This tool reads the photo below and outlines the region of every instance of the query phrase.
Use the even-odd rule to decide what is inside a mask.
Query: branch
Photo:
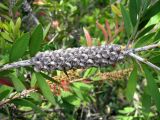
[[[23,97],[23,98],[30,94],[31,92],[35,92],[38,91],[34,89],[30,89],[28,90],[24,90],[20,93],[19,94],[16,92],[11,96],[7,99],[4,100],[0,102],[0,107],[1,107],[6,104],[15,99]]]
[[[1,67],[0,70],[1,71],[8,70],[13,68],[17,68],[27,66],[31,66],[32,64],[31,60],[25,60],[21,61],[15,62],[8,64],[7,64]]]
[[[120,50],[120,46],[118,45],[98,46],[74,48],[62,49],[57,50],[53,51],[47,51],[38,53],[35,57],[32,58],[27,60],[19,61],[4,65],[5,66],[0,67],[0,71],[16,68],[28,66],[32,66],[32,64],[35,70],[37,70],[36,69],[44,71],[45,70],[49,71],[54,70],[65,70],[82,68],[95,67],[106,66],[114,64],[119,61],[123,59],[124,59],[124,57],[129,55],[130,56],[158,70],[160,70],[159,67],[158,67],[142,58],[140,56],[133,54],[136,52],[146,51],[160,46],[160,44],[152,44],[154,45],[150,45],[138,48],[126,50]]]
[[[127,54],[130,52],[136,52],[147,51],[147,50],[155,48],[160,47],[160,43],[158,44],[154,44],[142,47],[129,50],[126,51],[126,55]]]
[[[136,59],[141,62],[142,62],[155,69],[160,71],[160,67],[157,66],[148,61],[141,57],[133,53],[129,53],[129,57],[130,56]]]
[[[27,0],[24,0],[23,5],[23,7],[22,7],[24,11],[28,13],[30,16],[31,14],[31,16],[33,20],[36,24],[37,25],[40,23],[36,16],[35,16],[31,7],[31,6]]]

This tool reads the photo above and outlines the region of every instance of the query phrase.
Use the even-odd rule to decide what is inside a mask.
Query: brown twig
[[[7,99],[1,101],[0,103],[0,107],[1,107],[15,99],[19,98],[23,98],[30,94],[31,92],[35,92],[38,91],[34,89],[30,89],[28,90],[24,90],[20,93],[17,92],[13,93],[14,94]]]

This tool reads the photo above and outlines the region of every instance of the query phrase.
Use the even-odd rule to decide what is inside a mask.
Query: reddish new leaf
[[[11,82],[5,78],[0,78],[0,84],[2,85],[6,85],[12,87],[13,86],[12,82]]]
[[[84,33],[87,41],[87,46],[92,46],[93,45],[91,36],[87,30],[88,29],[83,28]]]
[[[107,19],[106,19],[105,23],[109,37],[109,42],[110,44],[113,40],[111,30],[110,25]]]
[[[108,45],[108,34],[104,27],[103,28],[103,24],[102,26],[97,20],[96,22],[97,26],[102,32],[104,36],[106,42]]]
[[[117,18],[116,19],[115,28],[115,32],[114,32],[116,36],[118,33],[119,25],[118,27],[119,24]]]

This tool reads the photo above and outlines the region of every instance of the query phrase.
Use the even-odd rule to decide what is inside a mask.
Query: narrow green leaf
[[[42,93],[47,100],[50,101],[54,106],[56,104],[55,99],[52,92],[51,91],[49,86],[42,75],[40,73],[36,73],[36,76],[38,85],[40,88],[42,92]]]
[[[10,80],[11,79],[16,90],[17,91],[21,91],[25,89],[25,87],[21,80],[17,77],[15,76],[17,75],[12,74],[8,75],[10,76]]]
[[[15,25],[17,29],[19,29],[21,25],[22,21],[21,22],[21,18],[18,18],[16,22],[16,25]]]
[[[144,73],[145,73],[145,76],[147,80],[148,89],[149,89],[151,96],[153,99],[155,103],[158,110],[159,112],[160,110],[160,93],[158,89],[158,87],[149,69],[146,65],[142,65]]]
[[[137,66],[135,65],[133,70],[130,75],[127,86],[126,91],[126,95],[128,100],[131,101],[135,92],[137,83],[137,74],[138,76],[137,71]]]
[[[19,30],[21,26],[21,21],[22,23],[21,18],[18,18],[15,25],[14,30],[14,34],[18,34]]]
[[[155,24],[154,24],[152,25],[151,25],[146,28],[140,32],[137,38],[139,38],[143,36],[154,28]]]
[[[11,102],[17,105],[23,106],[30,107],[35,111],[39,113],[43,113],[45,112],[41,111],[41,109],[35,105],[35,104],[28,100],[24,99],[14,99],[16,100],[12,100]]]
[[[97,69],[97,68],[92,67],[92,68],[87,69],[84,74],[83,77],[85,78],[90,77],[96,73]]]
[[[13,42],[8,32],[4,31],[6,32],[1,32],[1,36],[6,40],[12,43]]]
[[[7,90],[5,90],[1,92],[0,93],[0,101],[5,98],[9,95],[10,91],[8,88]]]
[[[25,33],[25,34],[21,36],[18,40],[16,40],[12,47],[10,54],[10,61],[12,62],[17,60],[23,56],[28,46],[29,42],[29,33]]]
[[[150,111],[151,103],[151,97],[146,91],[145,89],[144,92],[142,96],[142,109],[144,116],[148,117]],[[148,89],[147,86],[146,88]]]
[[[12,33],[13,31],[15,26],[13,20],[11,20],[9,24],[10,29],[11,27]]]
[[[121,14],[120,10],[113,4],[111,6],[112,12],[116,14],[118,16],[122,15]]]
[[[137,21],[137,1],[135,0],[130,0],[129,3],[129,10],[131,21],[133,26],[135,26]]]
[[[35,101],[41,103],[43,99],[41,99],[41,94],[36,92],[32,92],[31,94],[30,92],[30,97]]]
[[[72,84],[74,85],[73,86],[81,90],[82,91],[87,92],[93,88],[93,87],[94,86],[90,85],[80,82],[76,82]]]
[[[50,28],[51,24],[52,23],[49,23],[43,33],[43,38],[44,40]]]
[[[40,74],[46,79],[51,81],[57,84],[61,83],[60,82],[56,80],[55,80],[51,77],[46,74],[41,72]]]
[[[160,6],[159,8],[160,4],[160,0],[158,0],[158,1],[153,4],[155,5],[153,5],[148,8],[149,4],[150,4],[151,0],[143,0],[144,4],[143,2],[143,8],[144,14],[143,14],[141,22],[139,26],[139,29],[141,29],[149,22],[150,18],[154,16],[155,15],[160,12]]]
[[[119,113],[123,114],[127,114],[131,113],[136,109],[132,107],[126,107],[122,110],[118,110]]]
[[[8,7],[1,3],[0,4],[0,8],[5,9],[3,10],[8,10]]]
[[[31,36],[29,50],[30,48],[30,55],[33,56],[39,51],[43,38],[43,29],[41,24],[39,24],[35,29],[32,34]]]
[[[37,81],[36,76],[33,72],[31,79],[31,88],[34,88],[36,84]]]
[[[120,4],[122,14],[124,22],[125,30],[127,34],[128,38],[131,34],[132,30],[132,26],[131,22],[128,11],[124,8],[124,6]]]
[[[83,92],[79,89],[73,86],[72,87],[72,91],[74,91],[74,92],[77,96],[78,97],[82,100],[84,99],[83,95],[82,94]]]
[[[156,34],[154,40],[155,41],[156,41],[160,40],[160,29],[159,29]]]
[[[69,91],[63,91],[62,89],[61,94],[62,99],[63,98],[73,95],[74,94]]]
[[[155,63],[159,63],[160,59],[160,54],[159,54],[155,56],[154,56],[149,59],[150,62]]]
[[[146,12],[151,2],[151,0],[142,0],[142,3],[143,11]]]
[[[23,1],[24,0],[17,0],[16,3],[13,8],[13,11],[16,11],[22,7]]]
[[[160,0],[158,0],[158,1],[148,8],[145,13],[143,18],[144,20],[148,20],[155,15],[160,12]]]
[[[155,34],[156,33],[151,33],[149,34],[148,34],[144,36],[142,36],[139,40],[135,42],[135,47],[138,47],[143,46],[152,42],[154,40],[152,39]]]
[[[0,87],[0,93],[1,93],[6,90],[9,90],[11,93],[13,90],[13,88],[8,86],[2,85]]]
[[[79,107],[81,103],[81,100],[77,97],[74,95],[69,96],[62,99],[67,102],[68,102],[68,103],[77,107]]]
[[[5,77],[9,75],[9,74],[13,72],[12,70],[7,70],[5,71],[1,71],[0,74],[1,77]],[[4,65],[6,62],[5,60]],[[4,55],[3,57],[5,57]],[[3,65],[3,64],[2,63],[2,65]]]
[[[142,6],[142,0],[136,0],[137,6],[137,13],[139,13]]]

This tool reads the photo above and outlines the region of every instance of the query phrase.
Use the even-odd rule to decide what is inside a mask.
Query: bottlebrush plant
[[[160,108],[160,93],[159,89],[160,71],[160,57],[159,53],[160,43],[160,14],[160,0],[130,0],[114,1],[74,0],[67,1],[59,0],[52,1],[50,0],[12,0],[6,1],[2,0],[0,3],[0,53],[0,115],[2,119],[41,119],[57,119],[61,120],[70,119],[86,120],[107,119],[111,120],[140,119],[144,120],[149,119],[158,119]]]

